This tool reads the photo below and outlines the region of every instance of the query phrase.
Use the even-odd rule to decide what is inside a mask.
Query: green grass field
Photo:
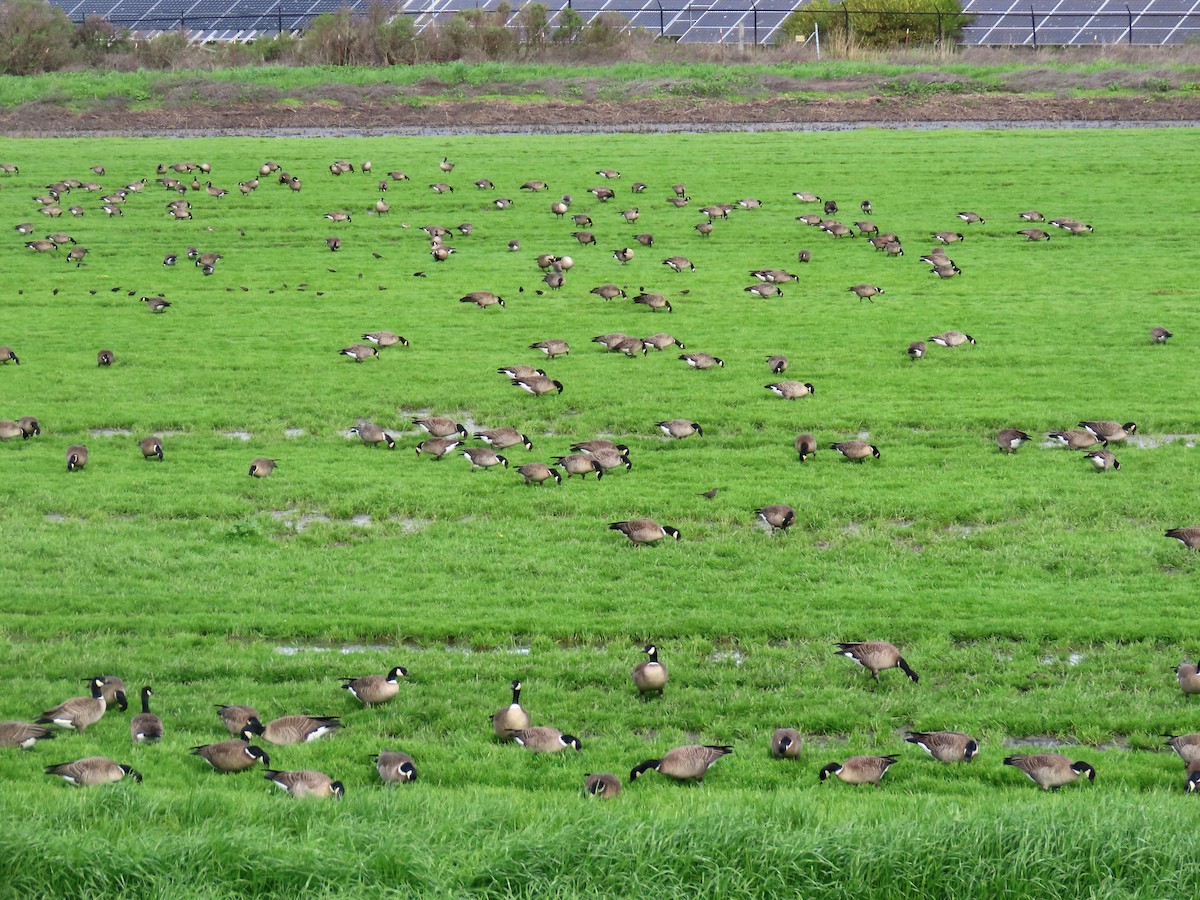
[[[87,732],[0,753],[6,891],[16,895],[616,896],[674,892],[703,896],[1181,896],[1200,887],[1183,767],[1159,735],[1200,730],[1198,715],[1175,686],[1174,666],[1200,652],[1189,625],[1199,562],[1163,531],[1197,523],[1194,402],[1200,256],[1191,232],[1194,130],[1061,131],[197,140],[0,140],[0,160],[21,168],[0,178],[0,338],[21,360],[0,367],[0,419],[37,415],[42,435],[0,443],[0,565],[3,578],[0,719],[31,720],[105,672],[151,686],[168,734],[158,746],[130,747],[127,715],[113,711]],[[321,768],[347,785],[340,804],[291,800],[253,771],[220,777],[186,749],[226,737],[213,706],[254,703],[266,719],[295,712],[343,716],[343,732],[317,744],[270,748],[273,769]],[[417,457],[414,416],[433,413],[479,427],[516,426],[534,445],[503,450],[513,468],[472,472],[466,459]],[[607,804],[581,794],[584,772],[617,772],[690,742],[734,745],[698,788],[649,774]],[[602,435],[629,445],[632,471],[528,488],[514,469]],[[518,676],[534,721],[580,736],[583,752],[540,756],[494,741],[489,720]],[[796,190],[836,199],[848,224],[870,198],[873,223],[902,237],[901,259],[800,224]],[[1121,471],[1096,473],[1079,452],[1043,447],[1046,433],[1098,418],[1138,423],[1137,441],[1112,446]],[[1097,781],[1045,795],[1002,758],[1051,744],[1096,766]],[[97,179],[107,191],[145,177],[119,218],[103,216],[99,192],[64,195],[84,216],[47,219],[32,199],[59,178]],[[136,766],[145,783],[72,790],[41,767],[95,753]],[[626,359],[589,341],[613,330],[641,337],[664,330],[726,366],[696,372],[669,350]],[[224,198],[188,190],[193,220],[171,221],[155,165],[207,161]],[[888,670],[877,685],[831,644],[872,637],[897,643],[922,680]],[[822,764],[861,752],[900,755],[880,790],[817,781]],[[946,768],[902,740],[906,730],[967,730],[983,744],[971,764]],[[395,702],[363,710],[337,680],[396,666],[411,671]],[[1026,243],[1017,214],[1029,208],[1090,223],[1095,233]],[[664,698],[640,702],[628,675],[652,639],[672,673]],[[387,746],[411,752],[422,777],[413,785],[384,789],[368,757]],[[606,525],[643,516],[679,528],[683,539],[637,548]],[[787,378],[814,384],[816,395],[786,402],[765,391],[768,354],[789,355]],[[564,391],[532,398],[495,371],[516,362],[540,366]],[[966,235],[947,249],[963,275],[942,281],[919,259],[942,229]],[[410,340],[358,365],[337,351],[382,328]],[[668,295],[673,314],[588,293],[608,282]],[[22,244],[61,230],[90,250],[82,267]],[[599,244],[581,247],[548,207],[567,192]],[[433,262],[422,226],[468,223],[449,261]],[[953,328],[978,342],[909,361],[907,344]],[[270,158],[303,180],[298,194],[268,177],[246,198],[236,188]],[[767,740],[783,724],[807,736],[800,761],[770,760]],[[743,292],[764,266],[799,275],[770,301]],[[755,523],[756,507],[792,504],[797,524],[775,538]],[[827,444],[864,435],[882,454],[860,466],[840,459]],[[346,431],[366,418],[388,429],[398,449],[368,448]],[[545,290],[538,253],[572,256],[563,289]],[[699,236],[700,206],[760,198]],[[705,436],[669,441],[654,425],[675,417],[701,423]],[[1010,457],[994,441],[999,428],[1020,427],[1035,439]],[[549,337],[569,340],[571,354],[549,361],[527,346]],[[802,466],[791,446],[797,432],[814,432],[822,449]],[[594,200],[601,167],[622,171],[612,202]],[[208,278],[183,255],[188,246],[223,256]],[[328,174],[338,158],[373,161],[373,174]],[[91,453],[85,470],[67,473],[65,450],[82,442]],[[165,461],[144,461],[137,441],[162,434]],[[457,302],[477,289],[504,296],[504,309]],[[254,457],[280,460],[270,479],[246,476]],[[847,291],[862,282],[886,289],[871,303]],[[686,255],[696,272],[672,273],[661,260]],[[138,298],[159,294],[173,305],[156,316]],[[665,202],[678,181],[692,200],[680,210]],[[1155,324],[1177,334],[1165,347],[1149,343]],[[629,245],[637,254],[625,267],[611,253]],[[377,191],[391,169],[411,176]]]

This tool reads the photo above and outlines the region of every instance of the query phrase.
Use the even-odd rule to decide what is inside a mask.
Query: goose
[[[779,728],[774,731],[771,739],[770,748],[771,755],[778,759],[794,759],[800,756],[803,742],[800,732],[793,728]]]
[[[699,423],[693,422],[686,419],[673,419],[656,422],[655,425],[668,437],[680,439],[696,434],[703,437],[703,431]]]
[[[557,470],[541,462],[532,462],[517,467],[516,471],[523,476],[525,485],[541,484],[552,479],[557,483],[561,483],[561,476]]]
[[[83,469],[87,464],[89,455],[86,447],[82,445],[72,445],[67,449],[66,454],[67,471],[70,472]]]
[[[873,209],[871,201],[867,199],[860,202],[860,209],[864,214],[869,215],[871,214]]]
[[[215,198],[221,198],[225,196],[229,193],[228,190],[214,186],[210,180],[206,184],[206,192],[211,196]]]
[[[552,359],[558,356],[568,354],[570,349],[567,341],[559,339],[547,339],[530,344],[529,349],[539,350]]]
[[[1086,421],[1078,423],[1078,427],[1082,428],[1092,434],[1106,447],[1111,442],[1123,441],[1129,436],[1136,433],[1137,425],[1133,422],[1128,422],[1122,425],[1112,421]]]
[[[803,203],[812,203],[821,202],[822,198],[814,193],[803,191],[793,192],[792,196]]]
[[[475,181],[474,184],[479,190],[490,190],[494,189],[494,184],[488,179],[482,178]]]
[[[372,208],[377,215],[384,215],[390,212],[390,205],[385,201],[383,197],[379,197],[375,202]]]
[[[486,308],[495,305],[502,307],[506,306],[505,305],[503,298],[489,291],[476,291],[459,298],[459,302],[466,303],[472,303],[481,308]]]
[[[139,447],[144,459],[150,459],[154,458],[161,462],[164,456],[162,442],[161,438],[154,436],[149,436],[139,441]]]
[[[1189,549],[1200,550],[1200,527],[1193,526],[1191,527],[1181,527],[1173,528],[1167,531],[1164,536],[1177,540]],[[1200,681],[1196,685],[1200,690]]]
[[[525,391],[536,396],[540,396],[555,392],[561,394],[563,390],[563,384],[546,376],[531,376],[529,377],[512,379],[511,383]]]
[[[962,270],[952,262],[946,262],[948,263],[935,265],[929,272],[942,279],[955,277],[962,274]]]
[[[914,341],[908,345],[906,352],[910,359],[914,360],[922,359],[926,354],[927,347],[925,341]]]
[[[659,759],[652,759],[641,762],[631,770],[629,779],[631,783],[647,771],[653,769],[666,776],[679,781],[692,780],[702,784],[705,775],[710,767],[718,760],[734,750],[730,745],[683,745],[672,749]]]
[[[258,179],[250,179],[252,180],[238,182],[238,190],[243,196],[247,196],[255,190],[256,190],[259,185]]]
[[[404,171],[395,170],[386,173],[387,177],[393,181],[399,182],[400,181],[406,181],[410,179]],[[488,182],[488,186],[490,187],[492,183]]]
[[[596,171],[596,174],[605,179],[616,179],[621,177],[621,173],[619,171],[611,169],[602,169]]]
[[[724,360],[706,353],[693,353],[681,354],[678,358],[684,361],[691,367],[697,369],[708,369],[714,367],[724,367]]]
[[[1086,233],[1090,233],[1094,231],[1093,226],[1080,222],[1071,222],[1065,226],[1071,233],[1078,236]]]
[[[520,680],[515,679],[511,682],[512,700],[510,704],[497,710],[492,719],[492,724],[496,736],[503,740],[512,740],[512,733],[529,728],[531,721],[529,714],[520,704],[519,697],[523,686]]]
[[[578,453],[554,458],[555,462],[566,471],[568,480],[572,475],[580,475],[585,481],[587,474],[595,473],[598,481],[603,475],[604,471],[600,465],[589,453]]]
[[[1157,344],[1165,344],[1173,335],[1170,331],[1163,327],[1159,326],[1151,327],[1150,334],[1151,342]]]
[[[36,724],[52,724],[61,727],[76,730],[81,734],[102,718],[108,706],[103,694],[104,679],[97,677],[89,680],[91,697],[78,697],[70,699],[45,712],[36,720]]]
[[[532,450],[533,446],[528,437],[520,432],[515,428],[505,426],[498,428],[474,432],[473,437],[483,441],[496,449],[501,450],[514,446],[521,445],[527,450]]]
[[[996,437],[997,444],[1002,451],[1009,453],[1014,453],[1025,442],[1031,440],[1029,435],[1017,429],[1008,428],[1000,430]]]
[[[341,248],[342,244],[341,238],[337,236],[331,236],[324,239],[329,251],[336,252]]]
[[[352,218],[350,213],[345,211],[332,211],[324,214],[323,218],[335,223],[344,222],[351,222]]]
[[[737,206],[744,209],[750,209],[762,207],[762,201],[758,199],[748,197],[740,199],[736,202]]]
[[[908,664],[895,646],[888,642],[875,640],[863,642],[844,642],[836,644],[838,654],[853,660],[870,672],[872,677],[878,682],[879,672],[891,668],[900,668],[916,684],[919,680],[919,675]]]
[[[573,235],[580,245],[595,245],[597,242],[593,233],[589,231],[576,231],[570,233]]]
[[[684,196],[682,197],[673,197],[667,198],[667,202],[675,208],[684,208],[690,203],[690,196]]]
[[[886,241],[881,249],[889,256],[894,257],[905,256],[902,244],[898,241]]]
[[[815,436],[809,433],[802,433],[797,435],[794,442],[794,448],[798,454],[800,463],[805,462],[809,456],[814,456],[817,451],[817,446]]]
[[[618,444],[606,439],[593,439],[591,440],[577,442],[570,445],[573,452],[580,452],[590,454],[599,452],[605,450],[613,450],[626,455],[629,451],[628,445]]]
[[[1194,793],[1200,790],[1200,763],[1194,762],[1188,765],[1186,772],[1186,791],[1189,793]]]
[[[636,545],[650,544],[668,536],[677,541],[681,540],[681,535],[678,530],[670,526],[663,526],[650,519],[637,519],[610,523],[608,528],[620,532]]]
[[[796,512],[794,508],[785,504],[776,504],[755,509],[756,516],[769,526],[773,535],[787,530],[795,522]]]
[[[161,264],[165,267],[171,267],[176,265],[178,258],[176,254],[172,253],[167,253],[164,257]]]
[[[103,349],[97,352],[97,367],[107,367],[112,365],[113,361],[113,352],[109,349]]]
[[[56,733],[44,725],[35,724],[16,721],[0,721],[0,748],[13,748],[30,749],[40,740],[55,739]]]
[[[837,202],[834,200],[826,200],[823,204],[823,210],[826,215],[831,215],[837,212],[839,208]]]
[[[0,422],[0,441],[5,441],[20,437],[24,438],[24,432],[18,423],[13,420],[4,420]]]
[[[618,778],[610,773],[587,773],[585,777],[584,790],[590,795],[606,800],[616,797],[621,792],[621,784]]]
[[[695,266],[690,260],[682,256],[672,256],[663,260],[662,264],[678,273],[686,269],[690,271],[695,271]]]
[[[858,284],[847,289],[855,294],[860,300],[865,299],[872,300],[873,296],[885,294],[885,290],[879,286],[864,284]]]
[[[860,234],[864,235],[868,234],[873,235],[879,235],[879,230],[877,225],[869,221],[857,221],[853,223],[854,227],[858,228]]]
[[[510,732],[512,739],[521,746],[533,753],[545,753],[556,752],[570,748],[578,752],[582,749],[580,740],[574,736],[550,727],[543,726],[522,729]]]
[[[1120,464],[1111,452],[1103,450],[1093,451],[1085,454],[1084,459],[1091,463],[1097,471],[1114,470],[1120,470]]]
[[[492,202],[497,209],[508,209],[513,205],[514,201],[509,198],[495,198]]]
[[[708,217],[710,221],[717,218],[728,219],[729,210],[721,205],[703,207],[700,211]]]
[[[149,310],[153,313],[159,314],[163,312],[173,304],[161,297],[141,297],[140,301],[146,303]]]
[[[975,345],[976,341],[972,336],[958,331],[948,331],[928,338],[929,341],[944,347],[956,347],[965,344]]]
[[[127,699],[126,686],[122,679],[113,675],[101,676],[101,691],[107,705],[111,707],[115,704],[121,712],[126,711],[128,707]],[[90,684],[91,678],[84,682]]]
[[[344,355],[356,362],[360,363],[366,359],[374,357],[378,358],[378,348],[367,344],[355,343],[343,348],[338,351],[339,355]]]
[[[366,333],[361,336],[362,340],[369,342],[383,348],[398,345],[405,347],[409,347],[409,341],[404,337],[389,331],[375,331],[377,332]]]
[[[590,341],[594,343],[602,344],[607,352],[613,352],[617,350],[618,346],[630,337],[623,333],[618,332],[594,336]]]
[[[382,781],[388,784],[408,783],[417,780],[418,774],[412,757],[408,754],[401,751],[385,750],[372,757],[375,761],[377,770]]]
[[[435,194],[440,194],[453,192],[453,187],[447,183],[441,182],[428,185]]]
[[[1190,764],[1200,758],[1200,734],[1196,733],[1179,735],[1164,735],[1168,740],[1164,743],[1178,754],[1186,764]]]
[[[820,769],[819,778],[824,782],[830,775],[834,775],[847,784],[873,784],[878,786],[888,770],[897,760],[897,756],[854,756],[841,763],[832,762]]]
[[[627,247],[613,251],[613,257],[623,265],[627,264],[634,257],[635,253],[633,249]]]
[[[624,467],[626,471],[630,471],[633,465],[628,457],[628,450],[623,450],[611,448],[599,448],[589,452],[589,454],[598,466],[605,472],[612,469]]]
[[[463,445],[462,441],[445,438],[430,438],[420,443],[415,449],[416,455],[420,456],[423,453],[429,454],[434,460],[439,460]]]
[[[376,446],[381,443],[385,443],[389,450],[394,450],[396,446],[395,440],[378,425],[368,422],[356,426],[349,429],[349,433],[358,435],[365,445]]]
[[[744,292],[752,293],[757,295],[764,299],[777,295],[782,296],[783,292],[776,284],[769,282],[762,282],[743,288]]]
[[[984,224],[985,220],[977,213],[973,211],[962,211],[957,213],[957,218],[965,222],[970,223]]]
[[[618,297],[623,298],[627,297],[626,292],[617,285],[611,283],[598,286],[591,289],[588,293],[596,295],[606,300],[614,299]]]
[[[251,463],[249,469],[249,476],[259,478],[265,478],[270,476],[276,468],[277,460],[269,458],[256,458]]]
[[[499,465],[507,468],[509,464],[506,458],[497,454],[490,446],[480,448],[466,448],[461,455],[471,462],[471,471],[482,468],[489,468]]]
[[[961,233],[948,231],[941,231],[933,234],[932,238],[942,244],[948,244],[963,241],[964,237]]]
[[[564,218],[570,207],[568,203],[559,200],[551,202],[550,207],[551,212],[558,218]]]
[[[640,233],[633,235],[633,239],[642,246],[653,246],[655,239],[654,235],[650,233]]]
[[[215,266],[223,257],[221,254],[213,252],[205,252],[198,255],[194,261],[194,265],[198,267],[209,266]]]
[[[44,253],[53,250],[57,250],[59,245],[50,240],[36,239],[25,243],[25,247],[39,253]]]
[[[681,197],[685,196],[687,193],[686,185],[682,183],[676,183],[671,186],[671,190],[676,196]]]
[[[1176,670],[1177,681],[1185,697],[1200,693],[1200,662],[1192,664],[1182,661]]]
[[[6,364],[10,361],[19,366],[20,362],[19,358],[15,352],[8,346],[0,346],[0,364]]]
[[[651,349],[661,351],[668,347],[673,345],[681,349],[685,349],[685,344],[667,333],[656,333],[642,339],[643,351],[644,355]]]
[[[219,772],[228,773],[244,771],[259,762],[265,767],[271,766],[269,756],[263,749],[249,744],[254,735],[249,729],[243,731],[241,738],[192,747],[189,752],[193,755],[198,756]]]
[[[296,798],[311,797],[342,799],[345,792],[342,782],[331,779],[328,775],[315,770],[282,771],[269,769],[263,776]]]
[[[524,182],[520,187],[520,189],[532,192],[540,192],[548,189],[548,184],[540,180],[532,180]]]
[[[433,437],[449,437],[456,434],[466,438],[468,434],[464,426],[445,416],[432,416],[428,417],[413,417],[412,422]]]
[[[1072,762],[1068,757],[1054,753],[1033,754],[1008,756],[1003,761],[1004,765],[1012,766],[1023,772],[1042,789],[1047,791],[1057,789],[1078,779],[1080,775],[1085,775],[1091,781],[1095,780],[1095,768],[1083,761]]]
[[[1049,241],[1052,237],[1046,232],[1039,228],[1028,228],[1017,231],[1017,234],[1026,238],[1027,241],[1035,242],[1038,241]]]
[[[811,260],[811,251],[804,249],[800,249],[797,254],[797,260],[801,263],[809,263]]]
[[[645,305],[654,312],[664,308],[670,314],[673,310],[672,306],[665,296],[657,293],[642,292],[633,298],[633,303],[641,305]]]
[[[1045,221],[1045,217],[1040,211],[1034,210],[1029,210],[1019,213],[1018,215],[1021,220],[1033,222]]]
[[[605,202],[616,197],[615,191],[607,187],[600,186],[588,189],[588,192],[593,194],[599,202]]]
[[[943,248],[939,246],[935,246],[929,253],[921,257],[920,260],[934,266],[951,264],[951,261]]]
[[[764,387],[783,399],[792,400],[815,394],[815,389],[812,384],[789,380],[766,385]]]
[[[33,223],[26,222],[17,224],[14,228],[18,233],[24,235],[32,233],[35,229],[35,225]]]
[[[39,421],[36,417],[28,416],[18,418],[17,423],[20,427],[22,431],[24,439],[29,439],[30,437],[40,435],[41,433]]]
[[[693,226],[696,231],[702,236],[708,237],[714,230],[714,226],[711,221],[704,221]]]
[[[594,223],[592,219],[588,214],[572,214],[572,223],[577,227],[582,228],[590,226]]]
[[[45,774],[61,777],[69,784],[76,786],[95,786],[118,782],[127,776],[140,784],[143,776],[128,765],[120,764],[107,757],[101,756],[94,756],[78,759],[71,762],[48,766],[44,770]]]
[[[822,230],[836,238],[847,237],[853,238],[855,235],[851,228],[842,223],[834,221],[824,221],[821,226]]]
[[[1047,433],[1049,438],[1070,449],[1081,450],[1093,446],[1097,443],[1096,436],[1089,431],[1079,430],[1067,430],[1067,431]]]
[[[666,667],[659,661],[657,647],[649,643],[642,651],[648,655],[648,659],[638,664],[632,671],[631,675],[634,683],[643,699],[650,693],[656,693],[661,697],[669,677]]]
[[[73,237],[65,233],[53,233],[47,235],[45,238],[60,246],[69,243],[73,245],[77,243]]]
[[[749,274],[757,278],[762,281],[778,284],[786,283],[792,281],[797,280],[798,276],[785,270],[779,269],[760,269],[751,271]]]
[[[435,262],[444,262],[453,254],[457,252],[455,248],[443,245],[437,245],[432,247],[430,253]]]
[[[130,724],[131,739],[133,743],[148,743],[160,740],[164,733],[163,723],[160,717],[150,711],[149,699],[153,694],[152,688],[148,685],[141,688],[141,712],[132,717]]]
[[[953,731],[937,731],[933,732],[911,732],[904,740],[922,748],[935,759],[943,763],[968,762],[978,753],[979,744],[976,739],[964,733]]]
[[[262,731],[262,738],[267,742],[279,745],[288,745],[304,742],[309,742],[326,735],[335,733],[341,725],[338,717],[315,717],[304,715],[291,715],[278,718],[268,723]]]
[[[358,677],[341,677],[342,687],[366,706],[379,705],[392,699],[399,694],[398,679],[408,675],[407,669],[401,665],[392,668],[385,674],[375,674]]]

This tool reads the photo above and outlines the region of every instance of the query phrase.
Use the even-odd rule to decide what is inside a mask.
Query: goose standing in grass
[[[523,478],[526,485],[539,485],[552,479],[555,483],[561,483],[562,478],[558,471],[544,463],[538,462],[532,462],[518,466],[516,470]]]
[[[97,367],[108,367],[112,365],[114,357],[113,352],[109,349],[103,349],[97,352]]]
[[[324,736],[334,734],[340,727],[339,717],[292,715],[278,718],[268,723],[262,731],[262,738],[268,742],[279,745],[287,745],[312,741]]]
[[[189,752],[201,758],[216,770],[223,773],[230,773],[243,771],[260,762],[265,767],[270,767],[270,760],[266,751],[249,743],[254,738],[254,732],[247,728],[242,731],[241,738],[192,747]]]
[[[927,349],[925,341],[915,341],[908,345],[906,352],[910,359],[915,361],[925,357]]]
[[[489,291],[475,291],[467,294],[459,298],[459,302],[466,303],[472,303],[482,309],[492,306],[498,306],[502,308],[506,305],[503,298]]]
[[[473,436],[496,449],[501,450],[516,446],[522,446],[527,450],[533,450],[533,445],[529,438],[515,428],[505,426],[492,429],[474,432]]]
[[[564,733],[552,727],[533,727],[510,732],[512,739],[521,746],[533,753],[549,753],[561,751],[570,748],[578,752],[582,749],[580,740],[572,735]]]
[[[401,751],[385,750],[374,756],[376,769],[380,776],[381,780],[387,784],[395,784],[410,783],[418,779],[418,774],[412,757],[408,754]]]
[[[1177,680],[1180,688],[1187,699],[1196,694],[1200,694],[1200,662],[1193,664],[1185,661],[1180,663],[1176,670]]]
[[[1169,330],[1161,326],[1156,326],[1150,329],[1151,342],[1155,344],[1164,344],[1174,335]]]
[[[1200,550],[1200,526],[1192,526],[1172,528],[1166,531],[1164,536],[1177,540],[1186,547],[1193,550]]]
[[[770,749],[772,757],[779,759],[794,759],[800,756],[803,743],[802,737],[799,731],[793,728],[779,728],[772,734]]]
[[[1119,462],[1111,452],[1107,450],[1099,450],[1086,453],[1083,458],[1091,463],[1097,471],[1103,471],[1110,470],[1114,471],[1119,470],[1121,466]]]
[[[0,364],[6,364],[11,361],[15,365],[19,366],[20,362],[19,358],[15,352],[8,346],[0,346]]]
[[[659,351],[663,350],[670,346],[675,346],[681,349],[686,349],[684,343],[675,338],[670,334],[661,332],[653,334],[642,339],[642,345],[643,355],[647,354],[649,350],[653,349]]]
[[[1081,421],[1077,425],[1092,434],[1106,447],[1109,443],[1123,441],[1137,432],[1137,425],[1133,421],[1122,424],[1112,421]]]
[[[789,400],[796,399],[815,394],[815,389],[811,383],[805,383],[797,381],[783,381],[766,385],[765,389],[769,390],[777,396]]]
[[[156,459],[161,462],[164,458],[163,447],[161,438],[154,436],[150,436],[142,439],[139,443],[140,451],[144,459]]]
[[[860,299],[866,299],[873,302],[872,298],[878,295],[882,295],[886,293],[884,289],[876,285],[860,284],[848,288],[848,291],[852,292]]]
[[[629,779],[631,783],[639,778],[647,771],[654,770],[670,778],[681,781],[691,780],[701,784],[709,768],[722,757],[733,752],[733,747],[726,745],[684,745],[673,748],[660,758],[646,760],[640,763],[631,770]]]
[[[1055,790],[1078,779],[1081,775],[1085,775],[1090,781],[1094,781],[1096,773],[1094,767],[1083,761],[1072,762],[1068,757],[1054,753],[1033,754],[1008,756],[1003,761],[1003,765],[1012,766],[1023,772],[1043,790]]]
[[[796,512],[794,508],[785,504],[776,504],[763,507],[755,510],[756,516],[760,519],[770,528],[772,535],[785,531],[795,522]]]
[[[441,460],[447,455],[463,445],[462,441],[449,438],[430,438],[417,445],[415,449],[416,455],[427,454],[436,461]]]
[[[355,343],[343,348],[339,350],[339,354],[347,357],[358,363],[373,357],[378,358],[378,348],[367,344]]]
[[[342,799],[345,792],[342,782],[334,780],[324,773],[313,770],[285,771],[268,770],[264,777],[296,798],[311,797]]]
[[[665,537],[670,537],[677,541],[681,540],[681,535],[678,530],[670,526],[663,526],[650,519],[638,519],[611,523],[608,529],[619,531],[635,544],[651,544]]]
[[[669,677],[666,667],[659,661],[657,647],[651,643],[642,650],[648,655],[648,659],[638,664],[631,673],[634,683],[643,699],[650,693],[656,693],[661,697]]]
[[[468,434],[464,426],[445,416],[430,416],[426,417],[413,417],[411,422],[426,432],[432,437],[448,437],[456,435],[466,438]]]
[[[978,753],[979,745],[976,739],[964,733],[952,731],[937,731],[933,732],[911,732],[904,740],[922,748],[935,759],[943,763],[968,762]]]
[[[257,478],[265,478],[270,476],[276,468],[277,460],[269,458],[257,458],[252,461],[249,470],[249,476]]]
[[[149,699],[153,694],[152,688],[147,685],[141,689],[141,712],[137,714],[131,719],[130,726],[131,739],[133,743],[148,743],[160,740],[164,733],[163,723],[160,717],[150,711]]]
[[[1029,435],[1017,429],[1007,428],[998,432],[996,439],[999,449],[1007,453],[1014,453],[1024,443],[1031,439]]]
[[[396,446],[394,438],[377,425],[369,422],[350,428],[348,433],[357,435],[365,445],[376,446],[383,442],[390,450],[394,450]]]
[[[21,437],[24,439],[25,435],[23,430],[17,422],[13,420],[4,420],[0,422],[0,441],[6,441]]]
[[[102,718],[108,706],[103,694],[103,679],[98,677],[90,680],[91,695],[87,697],[78,697],[67,700],[53,708],[42,713],[40,717],[36,720],[36,724],[51,724],[83,733]]]
[[[14,748],[29,749],[36,745],[37,741],[56,738],[56,733],[45,725],[36,724],[17,721],[1,721],[0,726],[0,748]]]
[[[366,706],[382,704],[396,697],[399,692],[399,679],[408,675],[407,669],[401,665],[392,668],[385,674],[378,674],[356,677],[342,677],[342,687]]]
[[[515,386],[535,396],[540,396],[552,393],[562,394],[563,384],[559,381],[550,378],[546,376],[530,376],[522,378],[513,379],[511,383]]]
[[[257,734],[262,734],[262,728],[257,708],[246,705],[217,705],[218,715],[230,734],[236,737],[242,734],[253,722],[252,733]]]
[[[695,434],[703,437],[703,430],[699,423],[693,422],[686,419],[674,419],[656,422],[655,424],[667,437],[682,439]]]
[[[824,782],[831,774],[847,784],[873,784],[878,786],[889,769],[897,760],[897,756],[854,756],[841,763],[832,762],[823,767],[819,773],[819,779]]]
[[[547,339],[530,344],[529,349],[537,350],[543,352],[547,357],[552,359],[562,355],[566,355],[571,351],[567,341],[559,339]]]
[[[1093,446],[1098,442],[1095,435],[1088,431],[1080,430],[1067,430],[1067,431],[1047,433],[1049,438],[1069,449],[1080,450]]]
[[[684,361],[691,367],[697,369],[708,369],[714,367],[724,367],[725,363],[723,359],[706,353],[686,353],[681,355],[677,358]]]
[[[511,703],[497,710],[492,717],[492,723],[495,735],[502,740],[511,740],[513,732],[521,731],[530,727],[531,719],[528,713],[521,705],[519,699],[523,686],[521,680],[515,679],[511,682],[512,696]]]
[[[781,375],[789,366],[789,361],[787,357],[783,355],[772,355],[767,357],[767,364],[772,374]]]
[[[863,440],[856,439],[832,443],[830,448],[842,455],[845,459],[860,463],[864,462],[869,456],[878,459],[882,456],[877,446],[871,445]]]
[[[585,775],[584,789],[587,794],[604,800],[613,799],[621,793],[621,783],[615,775],[607,773],[589,773]]]
[[[956,347],[965,344],[975,345],[976,341],[972,336],[958,331],[949,331],[929,337],[929,341],[943,347]]]
[[[140,784],[143,776],[128,765],[120,764],[107,757],[102,756],[84,757],[71,762],[44,767],[45,774],[61,777],[69,784],[76,786],[95,786],[118,782],[127,776]]]
[[[499,466],[508,468],[509,464],[508,459],[498,454],[490,446],[480,448],[466,448],[462,454],[471,464],[471,473],[478,469],[484,469]]]
[[[878,640],[862,642],[844,642],[836,644],[837,653],[853,660],[868,670],[873,678],[878,681],[880,671],[892,668],[900,668],[915,683],[919,681],[919,675],[908,664],[895,646],[888,642]]]
[[[817,451],[817,443],[814,435],[807,433],[800,433],[794,441],[794,448],[798,454],[800,463],[805,462],[809,456],[814,456]]]
[[[83,469],[87,464],[89,456],[86,446],[82,445],[71,445],[66,452],[66,456],[67,472],[73,472]]]
[[[567,473],[568,480],[572,475],[578,475],[585,481],[588,474],[595,473],[598,481],[603,477],[604,469],[590,454],[582,453],[577,453],[564,456],[554,457],[555,464],[562,467]]]
[[[1200,758],[1200,732],[1181,735],[1163,735],[1168,739],[1165,744],[1178,754],[1185,764],[1190,764]]]

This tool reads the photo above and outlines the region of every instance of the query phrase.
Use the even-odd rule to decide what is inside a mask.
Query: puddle
[[[1085,655],[1077,652],[1072,652],[1065,659],[1066,664],[1073,667],[1078,665],[1086,658]],[[1053,665],[1063,661],[1060,657],[1049,655],[1045,655],[1038,658],[1038,662],[1043,665]]]
[[[1077,741],[1066,739],[1066,740],[1047,735],[1036,735],[1023,737],[1010,737],[1005,739],[1002,744],[1005,748],[1019,749],[1030,748],[1049,750],[1063,749],[1079,745]]]
[[[290,438],[304,436],[306,433],[305,429],[299,428],[289,428],[284,430],[284,435]]]
[[[842,531],[844,534],[851,535],[859,535],[862,531],[862,527],[861,523],[855,522],[851,522],[842,527]]]
[[[1182,441],[1186,447],[1195,447],[1200,435],[1194,434],[1164,434],[1153,436],[1135,434],[1127,438],[1123,443],[1142,448],[1155,448],[1170,443]]]
[[[118,429],[90,429],[89,434],[93,436],[102,437],[129,436],[133,433],[127,429],[116,428]]]
[[[249,442],[253,436],[251,433],[244,431],[233,431],[229,432],[222,432],[223,436]]]
[[[368,526],[372,524],[372,517],[368,514],[360,514],[351,517],[350,522],[355,525],[362,526]]]
[[[392,651],[396,648],[386,645],[371,645],[351,644],[338,647],[322,646],[278,646],[274,648],[277,653],[290,656],[306,652],[338,652],[344,655],[367,652],[383,652]]]
[[[61,523],[66,521],[65,515],[58,513],[46,513],[44,519],[49,522]]]

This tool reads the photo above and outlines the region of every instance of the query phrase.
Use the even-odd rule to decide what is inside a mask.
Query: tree
[[[0,72],[11,75],[25,75],[57,70],[69,62],[75,28],[60,8],[42,0],[0,0]]]
[[[810,35],[817,28],[822,39],[832,44],[878,48],[891,48],[910,45],[932,45],[946,40],[957,41],[972,17],[963,13],[959,0],[858,0],[854,5],[833,0],[814,0],[810,4],[794,12],[785,19],[780,30],[789,40]]]

